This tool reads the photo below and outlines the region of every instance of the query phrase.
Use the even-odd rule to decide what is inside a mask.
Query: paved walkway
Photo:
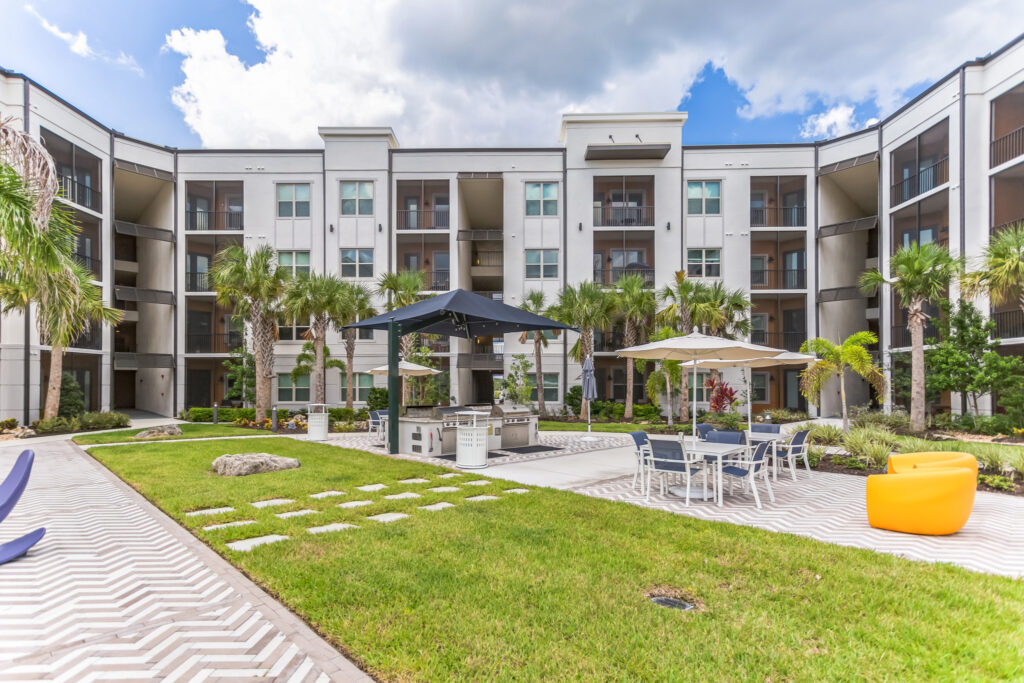
[[[112,678],[183,680],[263,678],[288,681],[371,680],[295,616],[155,507],[70,443],[32,443],[37,457],[30,482],[20,503],[0,527],[3,540],[45,525],[48,534],[27,556],[0,568],[0,680],[108,680]],[[24,444],[0,448],[0,473],[7,473]]]

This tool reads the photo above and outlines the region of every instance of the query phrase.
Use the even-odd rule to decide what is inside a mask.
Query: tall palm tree
[[[991,238],[981,257],[978,270],[967,273],[962,279],[962,287],[965,295],[972,297],[981,292],[987,292],[993,305],[1014,302],[1024,311],[1024,222],[1020,222],[1002,229]]]
[[[749,312],[752,305],[746,294],[741,289],[729,290],[719,281],[708,286],[702,296],[708,312],[706,324],[710,334],[731,339],[749,334],[751,327]]]
[[[314,357],[312,372],[314,380],[314,403],[326,403],[325,349],[326,335],[329,328],[339,317],[339,304],[343,295],[345,283],[333,274],[314,274],[298,276],[288,282],[281,298],[282,308],[287,318],[304,321],[309,320],[308,338],[312,342]]]
[[[337,316],[335,320],[335,325],[340,328],[370,317],[377,315],[377,311],[372,306],[372,295],[368,288],[361,283],[345,281],[343,285],[343,289],[338,304]],[[347,360],[345,369],[346,375],[346,407],[351,409],[356,391],[354,384],[354,373],[353,369],[357,335],[357,330],[352,328],[342,330],[345,342],[346,356]]]
[[[665,392],[667,401],[666,412],[667,423],[669,427],[673,426],[672,398],[674,393],[673,385],[678,386],[684,401],[687,393],[684,386],[682,363],[680,361],[666,360],[657,361],[642,359],[637,359],[636,364],[642,373],[645,369],[648,363],[655,363],[655,369],[647,376],[646,387],[649,396],[653,398],[659,396],[661,392]],[[650,341],[660,341],[677,336],[676,330],[668,326],[663,326],[650,334]]]
[[[715,311],[709,300],[708,285],[702,281],[688,278],[685,272],[678,272],[674,285],[666,285],[658,294],[659,301],[665,306],[657,314],[657,323],[663,326],[668,326],[680,333],[687,334],[693,332],[695,327],[706,325],[713,318]]]
[[[923,431],[925,427],[925,378],[924,355],[924,327],[929,315],[924,309],[926,303],[935,304],[946,295],[950,284],[963,270],[962,260],[952,257],[945,248],[935,243],[920,245],[913,243],[908,247],[901,247],[890,259],[890,273],[888,278],[876,269],[866,271],[860,276],[859,284],[864,294],[871,294],[880,286],[888,284],[898,296],[908,315],[908,324],[911,336],[911,404],[910,427],[913,431]]]
[[[548,340],[543,330],[534,330],[532,334],[534,349],[535,372],[538,401],[538,411],[541,417],[546,416],[546,408],[544,394],[542,361],[543,357],[543,349],[548,346]],[[537,290],[531,290],[524,298],[519,308],[538,315],[546,315],[547,311],[544,292]],[[522,344],[526,343],[529,333],[524,331],[520,336],[519,341]]]
[[[401,271],[383,273],[378,279],[375,293],[386,298],[386,310],[390,311],[410,305],[422,299],[421,292],[426,289],[425,274],[421,271],[403,270]],[[419,345],[419,334],[412,333],[402,335],[399,345],[402,358],[409,359],[416,351]],[[402,394],[403,398],[407,397],[408,389],[408,384],[403,377],[402,384]]]
[[[560,292],[558,300],[552,311],[555,319],[579,329],[580,333],[579,341],[570,351],[571,357],[578,362],[582,363],[584,359],[593,354],[593,330],[607,331],[611,326],[614,314],[614,294],[591,281],[584,281],[576,285],[568,285]],[[581,413],[588,409],[588,401],[584,400],[581,406]]]
[[[818,406],[820,394],[826,383],[836,375],[839,379],[844,433],[849,430],[845,376],[848,370],[853,371],[868,381],[875,388],[877,395],[884,399],[886,392],[886,381],[882,369],[874,363],[867,346],[878,342],[877,335],[869,331],[862,331],[851,335],[838,345],[825,338],[816,338],[803,342],[799,352],[817,355],[820,360],[808,366],[801,374],[801,391],[808,400]]]
[[[290,278],[289,271],[278,264],[276,253],[270,245],[265,244],[249,252],[239,245],[229,246],[216,255],[210,273],[211,280],[216,291],[218,302],[226,306],[232,306],[236,314],[249,323],[256,374],[256,392],[255,415],[258,421],[264,419],[271,406],[271,390],[274,365],[274,345],[276,341],[280,299]]]
[[[623,342],[626,348],[640,343],[657,309],[657,301],[654,291],[647,287],[646,279],[640,274],[629,274],[619,279],[614,297],[617,314],[623,322],[624,336]],[[626,398],[624,418],[631,421],[633,415],[634,375],[634,358],[626,357]]]

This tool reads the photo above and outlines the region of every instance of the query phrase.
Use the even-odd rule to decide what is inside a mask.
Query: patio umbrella
[[[760,359],[782,355],[785,351],[737,340],[694,333],[619,350],[618,355],[624,357],[691,362],[707,359],[717,359],[731,361]],[[692,435],[696,438],[696,365],[693,365]]]
[[[587,400],[588,433],[591,433],[591,409],[590,402],[598,398],[594,367],[592,359],[592,356],[587,356],[583,363],[581,379],[582,398]]]
[[[405,377],[410,376],[414,377],[440,374],[440,370],[402,360],[398,365],[399,375]],[[369,374],[382,375],[387,375],[389,372],[389,365],[384,365],[371,369]]]

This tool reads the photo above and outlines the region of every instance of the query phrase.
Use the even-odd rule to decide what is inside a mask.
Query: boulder
[[[299,460],[266,453],[244,453],[223,455],[215,459],[212,464],[213,469],[219,476],[243,476],[254,474],[298,468],[300,464]]]
[[[176,425],[165,425],[147,429],[137,434],[134,438],[139,439],[143,439],[168,436],[178,436],[182,435],[181,429]]]
[[[19,439],[24,438],[33,437],[37,435],[36,431],[31,428],[26,426],[16,428],[10,432],[14,437]]]

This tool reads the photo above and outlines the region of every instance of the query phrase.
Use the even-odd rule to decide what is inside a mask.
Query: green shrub
[[[239,419],[251,420],[255,419],[255,408],[238,408],[222,407],[218,409],[218,422],[232,422]],[[213,409],[206,407],[193,407],[188,410],[185,419],[191,422],[212,422],[213,418]],[[279,421],[287,420],[292,414],[289,409],[279,408],[277,412]]]
[[[85,398],[84,393],[76,378],[70,372],[64,372],[61,377],[60,390],[60,397],[58,411],[58,416],[67,418],[76,417],[82,414],[85,409]]]
[[[55,433],[66,433],[75,432],[80,430],[80,424],[77,417],[64,417],[59,415],[54,417],[40,420],[33,424],[34,429],[40,434]]]
[[[335,432],[345,432],[345,433],[357,431],[356,426],[350,422],[339,421],[333,423],[333,428]]]
[[[808,452],[808,461],[811,467],[815,468],[819,465],[825,454],[824,450],[813,447],[809,447]]]
[[[369,390],[367,396],[366,407],[368,411],[376,411],[388,409],[389,398],[387,389],[380,387],[374,387]]]
[[[329,418],[332,423],[339,422],[350,422],[368,420],[368,409],[359,409],[340,407],[342,408],[329,408]]]
[[[979,474],[978,477],[979,482],[989,487],[1000,491],[1013,492],[1015,489],[1013,482],[1010,478],[1000,475],[993,475]]]
[[[128,427],[130,424],[130,417],[125,414],[112,411],[105,412],[90,412],[84,413],[78,418],[81,426],[81,430],[93,430],[110,429]]]
[[[18,426],[18,422],[17,418],[8,418],[0,421],[0,429],[7,430],[13,430]]]
[[[634,405],[634,419],[638,421],[642,421],[657,422],[661,421],[661,416],[659,407],[652,404],[642,404],[638,405]]]
[[[909,428],[909,416],[906,411],[898,407],[894,407],[891,413],[887,414],[881,411],[867,410],[858,406],[852,410],[854,427],[880,426],[892,430]]]
[[[797,427],[798,432],[807,429],[810,433],[808,436],[810,442],[815,444],[828,446],[839,445],[842,441],[844,433],[840,427],[826,424],[806,423]]]
[[[579,385],[575,385],[564,395],[564,404],[571,409],[576,416],[580,416],[582,403],[582,389]]]
[[[883,467],[887,463],[888,457],[897,447],[899,441],[891,431],[878,426],[856,427],[843,437],[843,445],[851,456],[873,467]]]
[[[773,409],[764,411],[763,415],[771,418],[772,423],[782,423],[799,422],[808,420],[809,416],[805,411],[795,411],[783,408]]]

